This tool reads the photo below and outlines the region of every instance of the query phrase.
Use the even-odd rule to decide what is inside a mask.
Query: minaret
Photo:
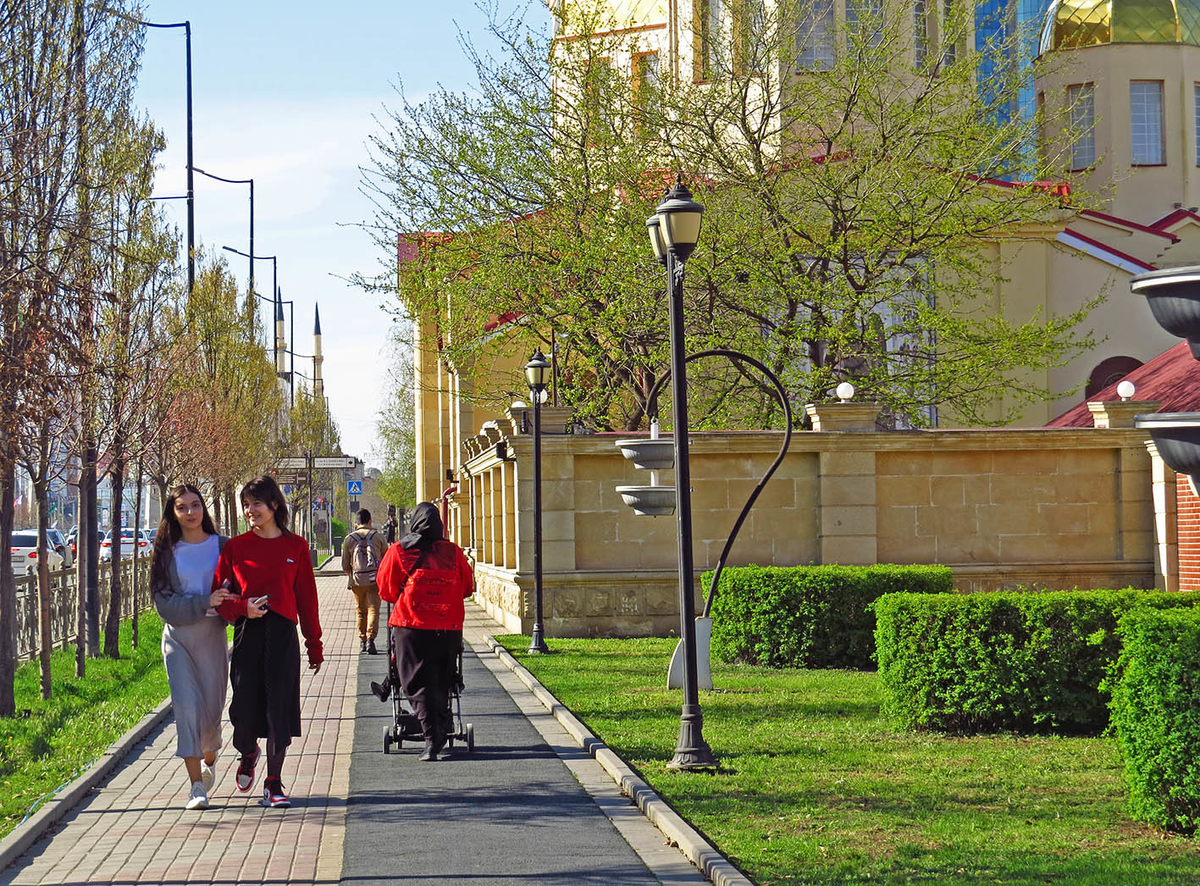
[[[285,332],[283,305],[280,289],[276,288],[275,297],[275,329],[276,351],[276,367],[277,375],[282,378],[286,370],[285,361],[287,348]]]
[[[323,375],[322,366],[323,362],[322,345],[322,337],[318,303],[315,307],[315,314],[313,352],[313,388],[314,396],[320,403],[323,398]]]

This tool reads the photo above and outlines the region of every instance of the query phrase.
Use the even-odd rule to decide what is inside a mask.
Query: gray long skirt
[[[221,748],[221,727],[228,683],[228,668],[225,620],[219,617],[207,617],[196,623],[185,625],[164,625],[162,647],[177,727],[177,757],[200,757]]]

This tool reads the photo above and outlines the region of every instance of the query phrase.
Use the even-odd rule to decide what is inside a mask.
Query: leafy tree
[[[372,455],[382,464],[380,477],[374,481],[374,490],[383,502],[408,509],[415,505],[416,479],[414,375],[410,347],[399,334],[390,342],[390,358],[384,387],[385,396],[376,418],[377,445]]]
[[[665,281],[649,253],[644,224],[676,170],[685,172],[707,210],[702,246],[690,262],[686,299],[688,350],[731,345],[773,366],[795,403],[825,400],[839,381],[849,378],[897,424],[927,425],[938,408],[963,421],[1002,423],[1025,403],[1051,393],[1034,381],[1038,372],[1064,363],[1090,343],[1078,329],[1090,305],[1064,315],[1007,320],[995,294],[1004,272],[992,253],[995,242],[1020,237],[1021,227],[1061,217],[1062,190],[1034,181],[1039,115],[1018,114],[1020,60],[1030,44],[1028,33],[1000,33],[979,53],[966,46],[969,9],[956,7],[937,42],[917,61],[904,23],[875,4],[850,4],[854,14],[839,24],[824,17],[824,3],[733,4],[736,16],[703,53],[703,78],[642,77],[636,88],[608,62],[640,48],[616,23],[585,2],[560,4],[556,33],[588,37],[562,40],[535,33],[518,21],[493,19],[492,30],[503,46],[499,59],[481,54],[463,41],[479,82],[473,95],[439,91],[419,103],[403,101],[374,140],[374,168],[363,180],[380,205],[373,229],[392,255],[398,233],[415,247],[416,259],[396,268],[403,307],[434,329],[439,356],[471,380],[476,397],[495,406],[508,401],[517,382],[490,378],[491,354],[557,341],[561,397],[595,427],[639,427],[647,417],[649,391],[667,367]],[[779,422],[781,416],[767,386],[738,368],[713,364],[694,368],[695,422],[710,427]],[[386,275],[365,285],[394,289]]]

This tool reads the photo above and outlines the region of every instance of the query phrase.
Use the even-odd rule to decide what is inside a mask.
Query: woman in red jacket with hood
[[[376,574],[381,598],[393,604],[389,625],[396,651],[397,667],[401,685],[421,724],[426,746],[419,759],[434,762],[447,740],[449,701],[458,655],[462,648],[462,632],[465,613],[464,600],[473,594],[473,573],[460,547],[445,539],[443,525],[436,507],[427,502],[419,504],[414,511],[410,531],[388,549]]]

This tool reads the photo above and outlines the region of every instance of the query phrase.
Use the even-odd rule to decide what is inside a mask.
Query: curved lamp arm
[[[756,499],[782,462],[788,450],[792,435],[792,412],[784,387],[772,371],[756,359],[740,352],[727,349],[711,349],[685,356],[684,363],[710,356],[722,356],[734,361],[740,361],[750,364],[764,374],[774,387],[785,412],[786,425],[783,443],[777,456],[750,495],[736,521],[718,560],[705,602],[702,617],[709,617],[712,605],[727,558],[738,534]],[[656,397],[670,377],[670,369],[654,383],[647,397],[647,403],[656,403]]]

